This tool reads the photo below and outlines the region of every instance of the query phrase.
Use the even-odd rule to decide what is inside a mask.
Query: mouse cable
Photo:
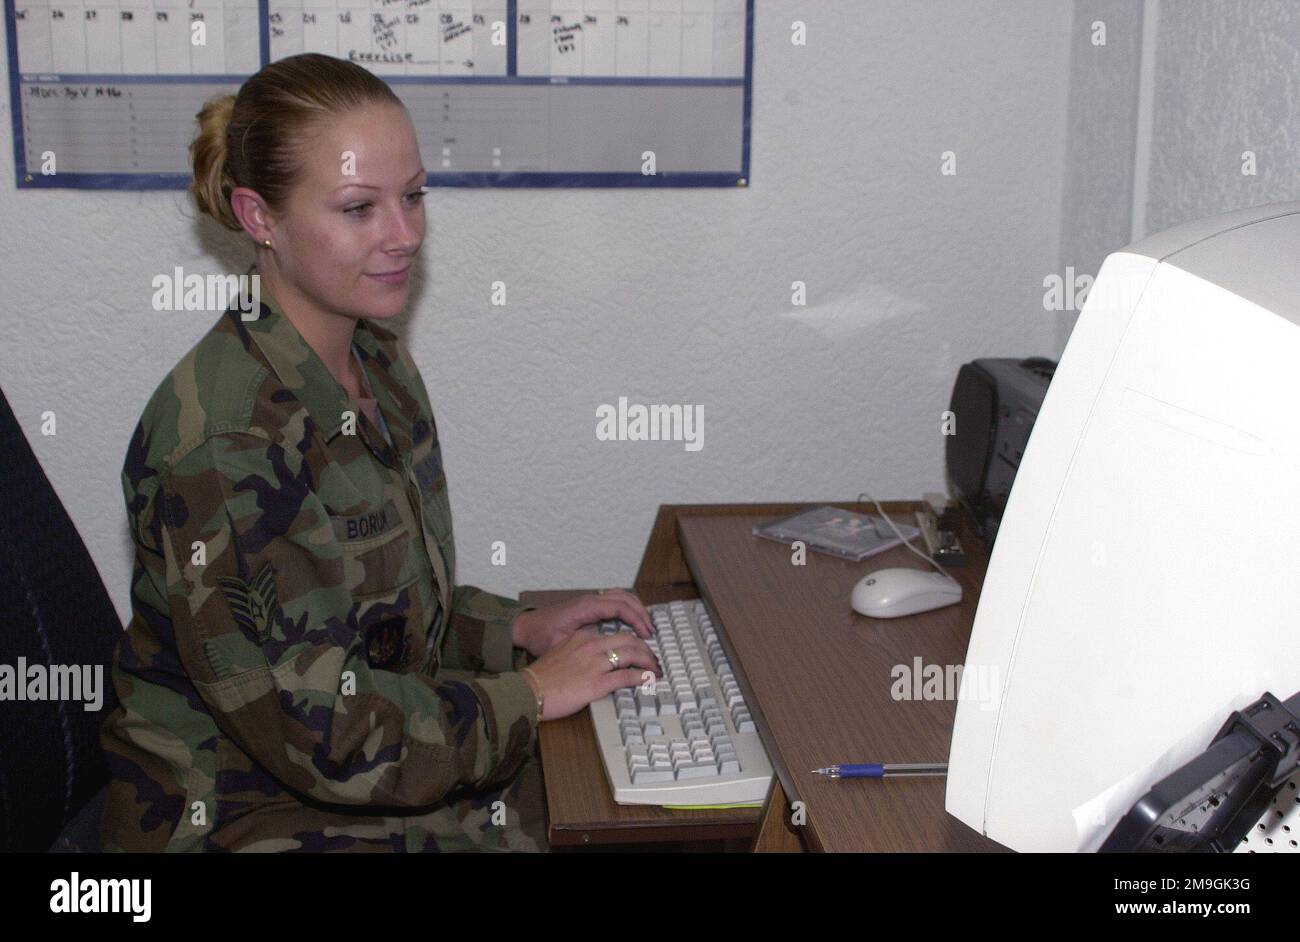
[[[881,516],[908,549],[934,567],[941,574],[953,584],[961,588],[961,583],[957,580],[932,558],[916,549],[897,527],[878,501],[870,494],[862,491],[857,498],[858,503],[862,502],[863,497],[870,499]]]

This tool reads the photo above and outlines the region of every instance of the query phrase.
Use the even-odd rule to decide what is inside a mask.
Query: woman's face
[[[388,319],[402,311],[409,296],[415,258],[425,236],[425,215],[421,191],[426,176],[412,124],[404,107],[380,103],[356,109],[320,127],[299,152],[303,175],[290,192],[283,212],[276,219],[273,243],[277,265],[296,290],[322,310],[343,316]]]

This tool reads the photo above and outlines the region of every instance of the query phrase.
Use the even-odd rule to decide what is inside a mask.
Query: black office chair
[[[81,701],[0,699],[0,851],[94,851],[100,848],[99,826],[108,773],[98,736],[103,719],[118,703],[111,682],[112,653],[123,628],[94,564],[70,518],[42,470],[7,401],[0,390],[0,614],[0,664],[17,670],[21,656],[27,665],[103,665],[103,705],[99,711],[87,711]]]

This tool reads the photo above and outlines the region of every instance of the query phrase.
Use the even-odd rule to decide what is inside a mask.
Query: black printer
[[[992,547],[1025,447],[1057,364],[1052,360],[1037,357],[1026,359],[978,359],[961,366],[951,397],[946,454],[947,475],[953,496],[973,515],[978,531],[988,546]]]

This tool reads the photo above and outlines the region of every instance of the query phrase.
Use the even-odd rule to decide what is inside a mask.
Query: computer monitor
[[[1300,689],[1300,584],[1296,544],[1300,525],[1300,276],[1300,202],[1261,206],[1180,226],[1140,241],[1105,259],[1045,397],[1011,492],[980,597],[962,683],[995,681],[996,699],[959,697],[946,793],[947,811],[994,840],[1021,851],[1095,850],[1148,787],[1205,749],[1228,715],[1269,691],[1284,699]]]

